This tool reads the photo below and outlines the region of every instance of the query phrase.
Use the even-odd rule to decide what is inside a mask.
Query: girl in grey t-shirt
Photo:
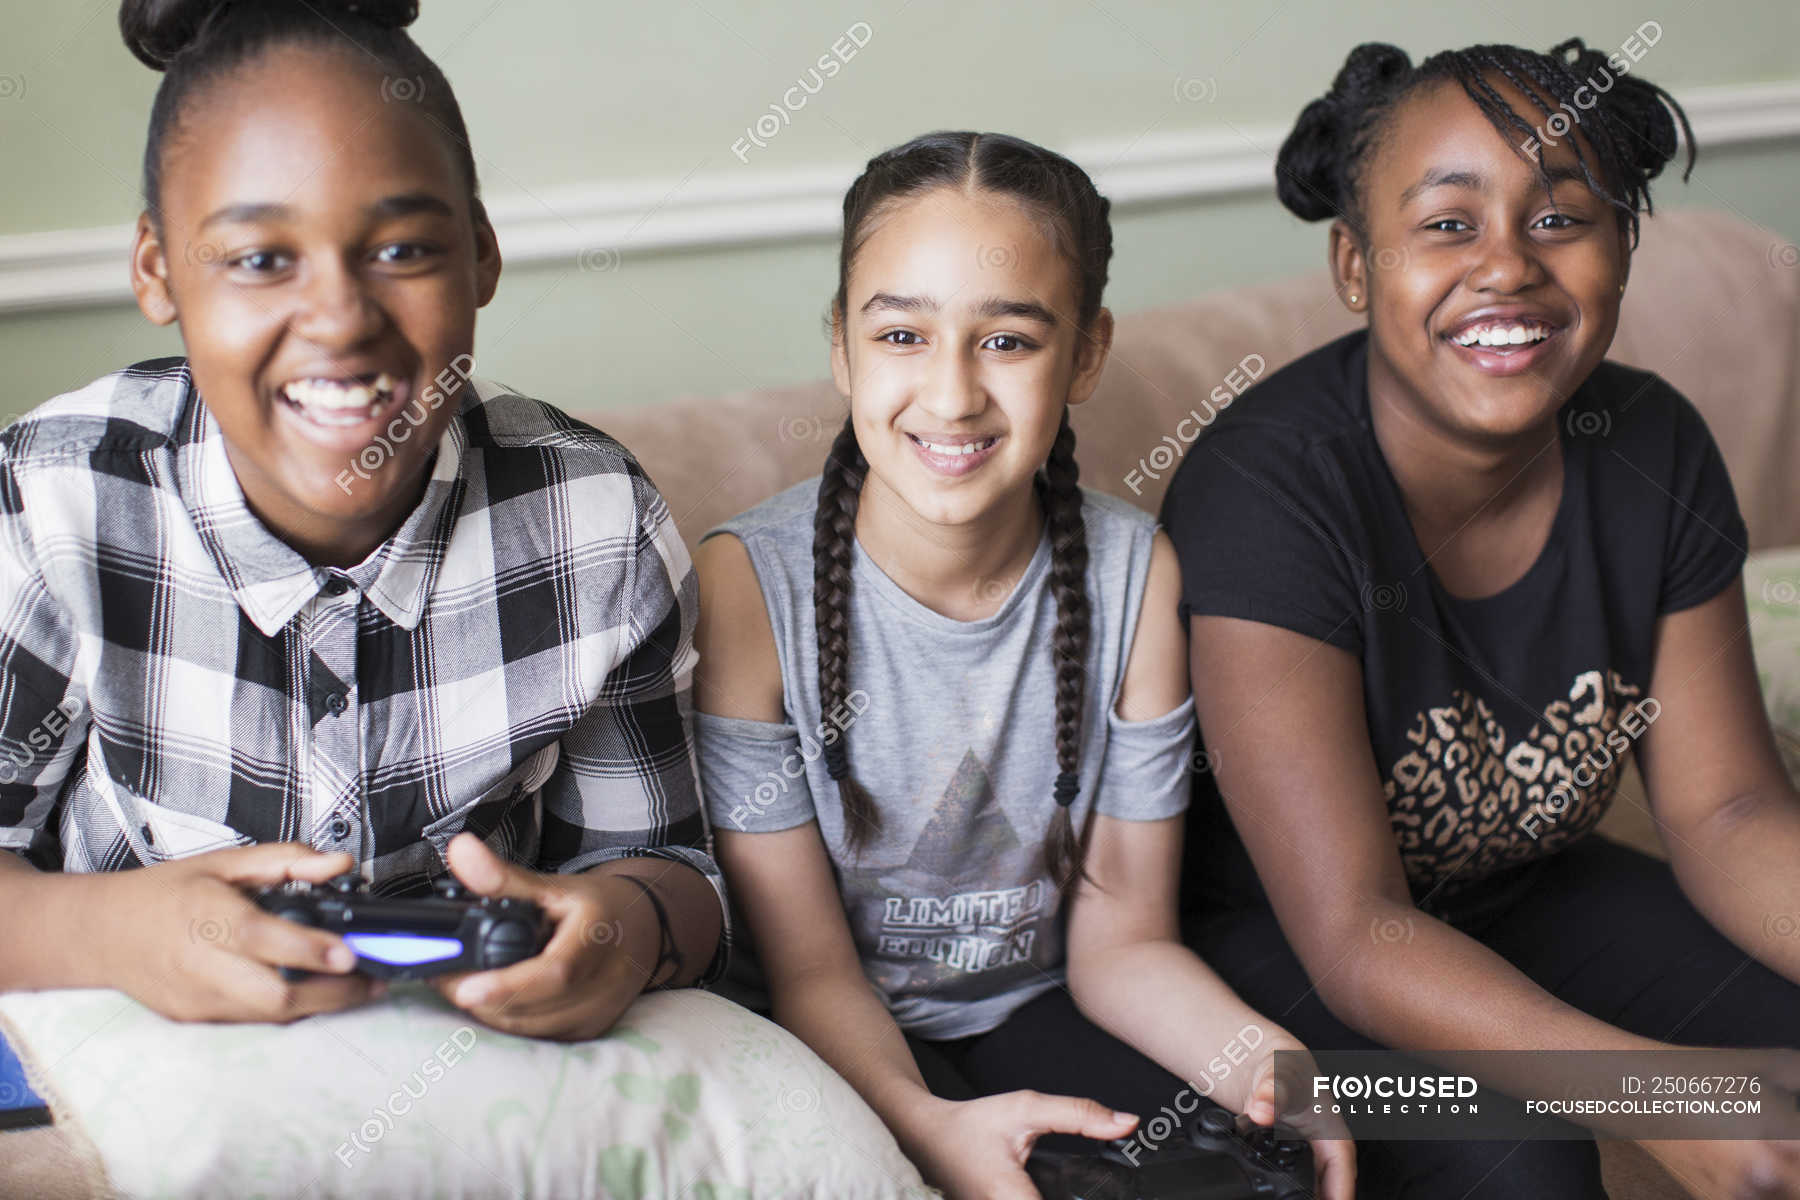
[[[878,156],[849,191],[833,325],[832,372],[851,409],[818,479],[794,487],[709,533],[695,557],[702,588],[695,726],[701,780],[722,864],[755,946],[773,1013],[860,1090],[930,1180],[953,1195],[1032,1194],[1021,1164],[1038,1135],[1055,1131],[1105,1139],[1132,1136],[1140,1114],[1194,1111],[1204,1097],[1265,1123],[1274,1118],[1272,1052],[1300,1044],[1236,997],[1179,939],[1175,886],[1195,736],[1174,551],[1146,513],[1079,487],[1067,409],[1091,395],[1110,346],[1113,319],[1099,304],[1112,247],[1106,202],[1070,161],[1011,137],[939,132]],[[1352,1158],[1347,1142],[1316,1143],[1328,1200],[1349,1200]],[[1165,1120],[1134,1134],[1149,1153]]]

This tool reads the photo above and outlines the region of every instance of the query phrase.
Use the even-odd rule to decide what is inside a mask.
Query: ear
[[[178,312],[168,278],[168,260],[162,239],[146,211],[139,215],[130,258],[130,283],[140,310],[153,325],[166,326],[177,320]]]
[[[1074,377],[1071,383],[1068,399],[1070,405],[1080,404],[1090,398],[1096,388],[1112,345],[1115,329],[1114,317],[1110,310],[1104,307],[1099,310],[1090,328],[1078,332]]]
[[[497,239],[484,205],[476,198],[472,212],[475,236],[476,295],[477,307],[485,307],[491,300],[496,290],[502,266],[502,261]]]
[[[1332,222],[1329,233],[1328,259],[1333,274],[1335,287],[1346,306],[1353,312],[1365,312],[1369,303],[1368,278],[1368,265],[1364,249],[1356,233],[1345,220],[1339,219]]]
[[[1619,288],[1622,297],[1628,282],[1632,257],[1632,249],[1629,232],[1622,221],[1619,235],[1620,255]]]
[[[847,401],[851,394],[851,378],[847,347],[847,333],[842,313],[833,301],[830,318],[831,336],[831,349],[830,356],[832,377],[840,396]]]

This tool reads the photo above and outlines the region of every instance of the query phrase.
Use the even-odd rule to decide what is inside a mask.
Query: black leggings
[[[1547,990],[1591,1015],[1640,1035],[1681,1044],[1800,1048],[1800,989],[1745,955],[1712,928],[1681,894],[1668,864],[1592,835],[1547,863],[1528,891],[1472,934]],[[1172,1103],[1186,1086],[1179,1078],[1081,1018],[1065,990],[1056,989],[1021,1008],[996,1031],[952,1042],[912,1043],[928,1085],[946,1097],[961,1098],[1023,1088],[1082,1096],[1147,1116]],[[1359,1196],[1408,1200],[1591,1200],[1603,1197],[1597,1148],[1592,1141],[1466,1142],[1359,1142]],[[1253,1007],[1317,1050],[1371,1049],[1376,1045],[1348,1028],[1326,1009],[1267,907],[1195,913],[1185,929],[1187,943]]]

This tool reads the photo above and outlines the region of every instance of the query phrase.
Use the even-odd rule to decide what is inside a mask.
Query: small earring
[[[1621,295],[1625,293],[1626,285],[1623,281],[1619,286],[1619,292]]]
[[[1347,296],[1348,302],[1353,305],[1358,302],[1359,298],[1356,294],[1352,293]]]

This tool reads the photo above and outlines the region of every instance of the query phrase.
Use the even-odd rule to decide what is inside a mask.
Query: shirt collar
[[[242,611],[265,636],[275,637],[333,576],[333,570],[313,565],[267,529],[248,507],[216,420],[190,386],[190,402],[198,407],[194,441],[182,458],[187,506],[203,543]],[[422,498],[396,531],[360,563],[341,572],[396,625],[411,631],[421,620],[449,544],[461,495],[467,436],[463,414],[455,413],[437,445],[435,461]]]

